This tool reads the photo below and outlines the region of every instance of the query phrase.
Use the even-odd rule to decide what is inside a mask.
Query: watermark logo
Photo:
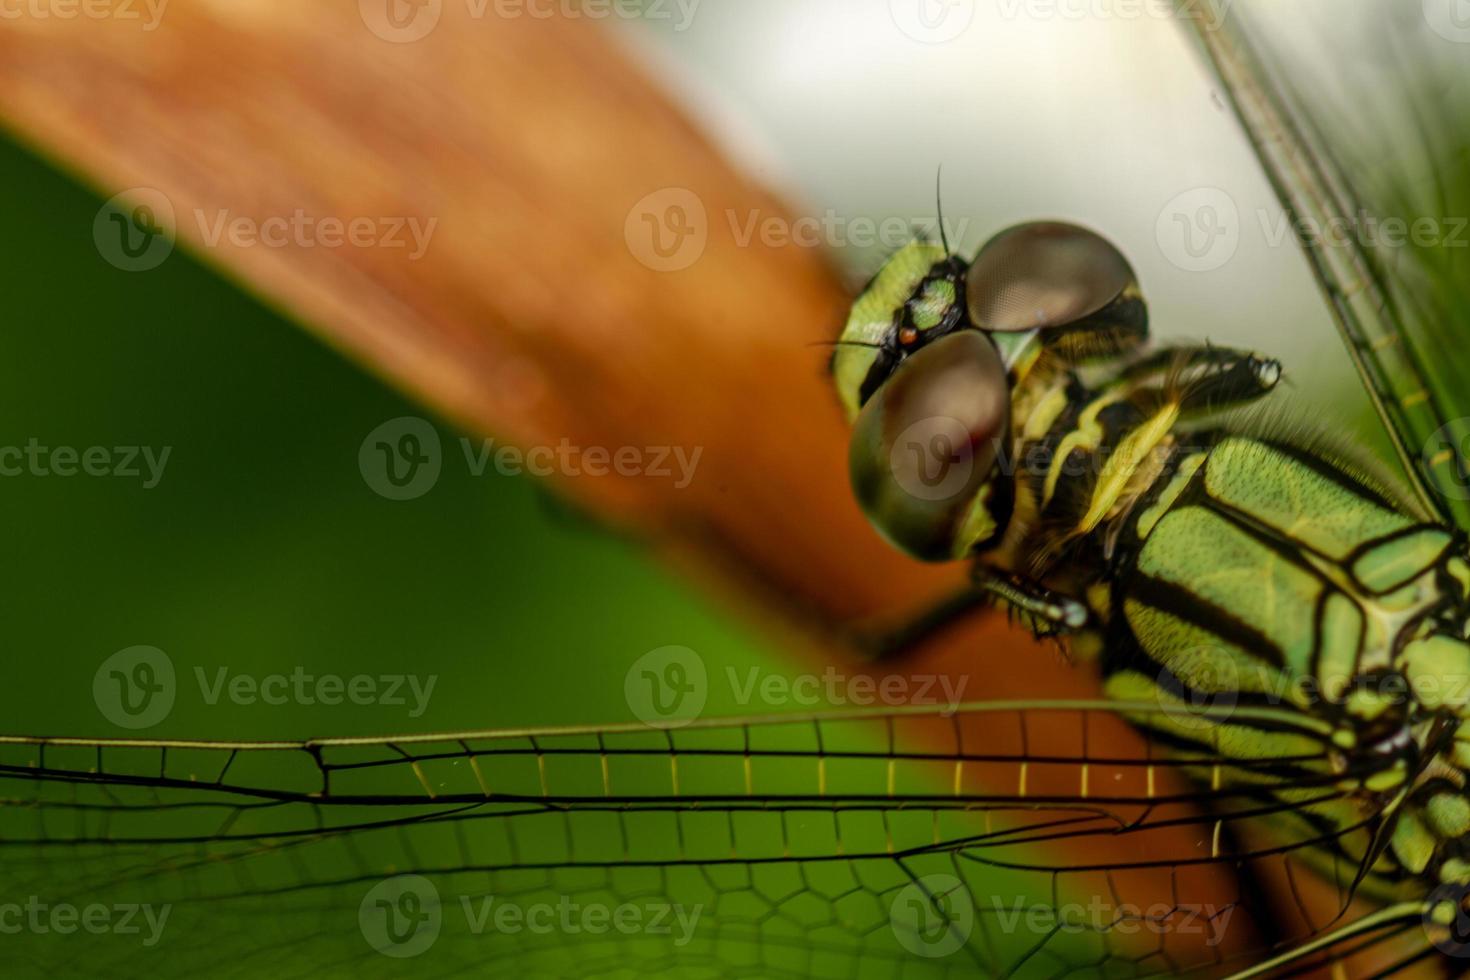
[[[683,33],[690,28],[702,0],[465,0],[469,15],[476,20],[485,17],[488,9],[499,19],[508,20],[523,18],[546,20],[553,18],[599,20],[617,19],[672,23],[672,32]]]
[[[1431,29],[1442,38],[1455,43],[1470,43],[1470,0],[1423,0],[1422,5],[1423,16]]]
[[[170,0],[0,0],[0,20],[16,20],[20,18],[70,20],[81,18],[91,20],[138,21],[143,32],[151,32],[158,27]]]
[[[93,695],[96,705],[105,718],[122,728],[131,729],[148,728],[164,720],[172,710],[176,695],[176,683],[173,663],[163,651],[155,647],[140,645],[121,650],[107,658],[93,676]]]
[[[1444,464],[1435,464],[1441,472],[1449,472],[1452,476],[1435,480],[1436,489],[1453,499],[1470,500],[1470,478],[1461,475],[1470,457],[1470,418],[1461,417],[1446,423],[1428,438],[1423,450],[1423,458],[1433,463],[1443,457]],[[1454,462],[1456,458],[1460,461],[1457,466]]]
[[[175,214],[171,201],[161,192],[153,188],[140,186],[126,190],[112,197],[100,207],[93,221],[93,238],[95,247],[104,260],[120,270],[131,272],[151,270],[161,265],[173,251],[174,242],[171,230],[175,225]]]
[[[1470,885],[1463,883],[1447,883],[1439,886],[1431,892],[1424,905],[1423,928],[1432,945],[1444,955],[1456,958],[1470,958]]]
[[[360,931],[370,946],[384,955],[402,959],[421,955],[434,945],[452,911],[457,908],[469,933],[473,936],[534,934],[571,936],[620,934],[670,937],[673,946],[682,948],[692,940],[705,906],[662,902],[624,902],[616,905],[580,901],[565,893],[550,901],[513,900],[491,894],[458,896],[458,902],[443,903],[434,883],[421,875],[402,874],[375,884],[362,899],[358,913]]]
[[[972,26],[976,13],[976,0],[889,0],[890,13],[894,23],[904,35],[915,41],[926,44],[943,44],[957,39]]]
[[[141,945],[151,948],[158,944],[172,909],[171,903],[155,906],[150,903],[119,903],[111,905],[93,903],[80,907],[70,903],[49,903],[32,894],[24,904],[17,902],[0,902],[0,935],[45,934],[71,935],[81,931],[94,935],[140,936]]]
[[[967,237],[971,222],[969,218],[952,219],[929,215],[844,216],[829,208],[819,215],[811,214],[792,217],[756,208],[743,213],[735,209],[726,209],[725,218],[732,239],[739,248],[747,248],[757,243],[764,248],[840,249],[851,248],[895,251],[919,237],[925,237],[961,241]]]
[[[364,25],[376,36],[391,43],[410,43],[421,39],[429,34],[437,25],[442,15],[443,0],[359,0],[359,12]]]
[[[656,272],[677,272],[689,268],[701,258],[708,244],[709,220],[703,201],[692,191],[685,188],[671,187],[652,192],[636,203],[629,212],[625,222],[625,240],[630,253],[644,266]]]
[[[1470,248],[1470,217],[1417,215],[1410,217],[1374,214],[1364,209],[1345,214],[1292,216],[1283,211],[1261,208],[1254,211],[1266,247],[1340,248],[1354,246],[1370,250],[1427,249],[1441,250]],[[1217,270],[1232,259],[1240,246],[1244,221],[1231,195],[1216,187],[1200,187],[1176,195],[1161,209],[1156,222],[1156,240],[1164,256],[1177,267],[1194,273]]]
[[[789,676],[754,666],[742,669],[728,664],[719,676],[731,700],[740,705],[821,707],[934,706],[942,716],[952,715],[961,706],[968,676],[941,674],[847,674],[830,665],[822,672]],[[703,659],[689,647],[668,646],[644,654],[628,670],[623,681],[627,703],[637,717],[652,727],[667,728],[688,724],[702,713],[711,691],[710,673]]]
[[[1262,234],[1270,247],[1279,247],[1287,243],[1303,243],[1313,248],[1359,245],[1370,250],[1411,248],[1424,249],[1470,249],[1470,218],[1462,216],[1438,216],[1419,215],[1412,218],[1376,215],[1363,208],[1354,213],[1318,218],[1302,215],[1294,220],[1284,212],[1257,211]]]
[[[556,446],[542,445],[525,448],[507,445],[497,446],[495,439],[483,439],[477,448],[467,437],[460,440],[468,472],[476,478],[491,470],[502,476],[565,477],[603,477],[611,475],[672,480],[674,489],[683,490],[691,484],[703,453],[703,447],[696,446],[691,451],[681,446],[622,446],[615,449],[599,446],[581,447],[564,438]]]
[[[938,708],[939,715],[949,717],[963,704],[963,695],[969,680],[968,675],[931,674],[890,674],[879,676],[864,674],[846,674],[829,665],[821,674],[805,673],[793,677],[764,671],[758,667],[748,668],[743,674],[734,667],[726,667],[725,678],[734,700],[741,705],[824,707],[921,706]]]
[[[669,480],[677,491],[691,486],[703,454],[703,447],[661,446],[578,446],[565,437],[556,444],[525,447],[498,444],[492,437],[477,441],[461,436],[459,444],[467,472],[476,479],[487,475],[577,478],[617,476]],[[358,449],[359,470],[369,488],[389,500],[411,500],[423,496],[435,486],[443,469],[440,437],[431,422],[418,417],[401,417],[384,423],[370,432]]]
[[[898,892],[890,908],[890,925],[900,944],[911,953],[928,958],[946,957],[956,952],[968,942],[975,923],[975,907],[967,886],[959,878],[949,874],[930,874],[910,883]]]
[[[1201,936],[1205,945],[1212,948],[1223,942],[1236,907],[1162,902],[1146,907],[1130,904],[1117,904],[1098,895],[1085,902],[1037,903],[1019,895],[1008,901],[999,896],[989,896],[984,913],[988,922],[1005,935],[1028,935],[1046,940],[1056,935],[1135,935],[1140,933],[1192,935]],[[932,874],[921,877],[898,892],[890,909],[890,926],[901,945],[914,954],[932,958],[951,956],[968,943],[976,922],[978,896],[973,896],[963,881],[951,874]]]
[[[1068,902],[1056,905],[1030,902],[1019,895],[1007,904],[999,896],[991,896],[986,921],[993,921],[1002,933],[1013,935],[1019,933],[1047,937],[1058,935],[1134,935],[1144,932],[1160,935],[1171,934],[1201,936],[1205,946],[1212,948],[1223,942],[1236,905],[1219,906],[1207,904],[1160,902],[1144,907],[1129,903],[1117,904],[1100,896],[1093,896],[1086,902]]]
[[[228,667],[193,667],[192,674],[202,703],[213,707],[225,701],[243,707],[262,705],[275,707],[290,704],[333,707],[347,705],[405,708],[410,719],[421,717],[427,709],[438,680],[438,675],[393,674],[345,676],[331,673],[315,674],[298,665],[290,671],[259,676],[245,673],[232,673]],[[151,646],[134,646],[111,655],[99,667],[93,678],[93,698],[105,718],[126,729],[144,729],[160,723],[170,714],[181,691],[173,661],[162,650]]]
[[[1188,190],[1170,199],[1159,213],[1156,223],[1156,240],[1165,258],[1177,267],[1189,272],[1203,272],[1219,269],[1231,260],[1238,249],[1241,235],[1241,222],[1238,209],[1232,197],[1223,190],[1213,187],[1202,187]]]
[[[490,894],[478,897],[460,896],[459,902],[470,932],[477,936],[489,932],[512,935],[527,933],[542,935],[605,935],[615,931],[625,935],[669,936],[673,946],[681,948],[691,941],[704,908],[702,904],[687,906],[678,903],[652,902],[643,903],[627,902],[612,906],[599,902],[578,902],[569,895],[560,895],[556,902],[511,902]]]
[[[172,451],[172,446],[47,446],[32,436],[24,446],[0,446],[0,477],[70,478],[80,476],[106,478],[139,479],[144,490],[152,490],[160,483]]]
[[[199,666],[194,667],[193,673],[204,703],[213,706],[225,699],[238,706],[280,706],[288,704],[336,706],[347,705],[407,708],[409,718],[420,718],[426,711],[438,680],[438,675],[396,674],[369,675],[359,674],[348,677],[333,673],[315,674],[298,665],[289,673],[276,673],[260,676],[242,673],[231,674],[228,667],[218,667],[212,673]]]
[[[603,20],[614,19],[672,22],[674,33],[682,33],[691,27],[701,0],[463,0],[465,14],[470,20],[480,21],[492,16],[498,20],[528,19],[542,21],[554,18],[569,20]],[[360,15],[367,28],[379,38],[394,43],[409,43],[423,39],[438,26],[443,12],[443,0],[359,0]]]
[[[257,216],[237,214],[226,208],[209,211],[197,207],[192,213],[202,246],[216,249],[223,243],[235,248],[338,248],[346,246],[405,251],[409,262],[421,259],[426,254],[439,219],[414,216],[356,216],[314,215],[299,207],[288,214]],[[124,271],[146,271],[157,267],[172,253],[177,217],[171,202],[161,191],[140,186],[114,196],[99,209],[93,224],[94,243],[105,260]]]
[[[1419,654],[1411,643],[1394,669],[1375,669],[1361,672],[1332,669],[1316,673],[1284,672],[1263,663],[1242,666],[1225,651],[1204,647],[1187,650],[1177,662],[1179,675],[1167,667],[1161,669],[1152,692],[1163,713],[1181,728],[1198,729],[1216,726],[1236,711],[1242,690],[1251,692],[1251,701],[1263,707],[1285,705],[1297,711],[1313,712],[1325,705],[1336,706],[1366,704],[1380,709],[1391,706],[1427,707],[1433,711],[1443,707],[1460,708],[1470,703],[1470,675],[1459,671],[1414,669]]]
[[[919,237],[960,241],[967,237],[971,219],[946,220],[934,215],[845,216],[830,208],[821,213],[793,216],[760,208],[744,209],[727,208],[721,215],[723,221],[713,221],[702,199],[685,188],[666,188],[644,197],[630,210],[625,223],[625,241],[630,252],[637,261],[655,272],[679,272],[695,264],[706,252],[711,235],[717,231],[738,248],[791,249],[882,249],[891,253]]]
[[[358,215],[348,218],[333,215],[319,216],[297,207],[290,215],[280,214],[261,217],[234,214],[228,209],[217,209],[212,213],[195,208],[194,217],[201,240],[206,247],[217,248],[223,241],[236,248],[266,247],[271,248],[338,248],[348,245],[356,248],[405,249],[408,261],[417,261],[425,255],[438,224],[438,217]]]
[[[1163,712],[1177,727],[1188,730],[1200,730],[1218,725],[1232,714],[1238,702],[1240,678],[1235,662],[1223,651],[1211,648],[1198,648],[1187,652],[1177,661],[1188,666],[1188,676],[1182,679],[1167,667],[1162,669],[1157,679],[1158,700]]]
[[[436,428],[423,418],[406,416],[387,421],[372,430],[362,442],[358,456],[359,468],[364,480],[373,491],[388,499],[399,501],[415,499],[424,495],[436,485],[441,472],[442,458],[440,439]]]
[[[443,915],[438,891],[432,881],[420,875],[404,874],[378,883],[367,892],[359,906],[358,918],[360,930],[369,945],[378,952],[394,958],[411,958],[426,952],[437,940],[443,924]]]
[[[653,728],[673,728],[687,725],[702,713],[709,693],[707,671],[703,659],[689,647],[667,646],[650,651],[639,658],[626,672],[624,686],[625,699],[636,717]]]
[[[964,492],[969,483],[974,467],[974,456],[969,431],[963,423],[951,417],[937,416],[923,419],[907,427],[894,442],[889,454],[889,465],[897,484],[913,498],[926,501],[949,500]]]
[[[1133,21],[1146,19],[1197,22],[1207,30],[1215,30],[1221,25],[1233,0],[1120,0],[1000,0],[1000,13],[1007,19],[1015,19],[1023,15],[1035,20],[1110,20]]]

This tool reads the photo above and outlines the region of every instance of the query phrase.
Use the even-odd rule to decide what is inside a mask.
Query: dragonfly
[[[1200,703],[1140,688],[1141,698],[1018,702],[721,720],[273,742],[0,736],[0,845],[7,887],[0,903],[0,956],[18,974],[134,976],[391,975],[790,977],[1434,976],[1459,974],[1470,940],[1456,890],[1382,881],[1381,860],[1424,838],[1402,830],[1405,753],[1388,737],[1344,746],[1341,725],[1291,703],[1224,686]],[[1470,201],[1470,162],[1461,128],[1464,74],[1424,53],[1455,54],[1441,34],[1456,26],[1385,9],[1373,47],[1384,58],[1363,75],[1261,28],[1277,13],[1242,3],[1186,18],[1290,219],[1410,487],[1409,507],[1458,542],[1470,524],[1463,360],[1454,332],[1470,319],[1470,272],[1463,251],[1421,237],[1390,246],[1360,234],[1372,218],[1432,219],[1444,230]],[[1141,293],[1124,260],[1101,237],[1051,226],[1082,255],[1088,295],[1107,293],[1109,349],[1138,338]],[[1063,594],[1030,595],[1002,582],[1003,597],[1042,629],[1075,626],[1088,611]],[[1228,362],[1204,354],[1231,393],[1262,394],[1277,379],[1269,353]],[[1001,503],[959,518],[969,545],[982,540]],[[1155,733],[1130,755],[1110,749],[1128,726]],[[888,530],[917,554],[938,546],[900,526]],[[1270,732],[1269,751],[1242,752],[1240,732]],[[1418,819],[1455,827],[1454,802]],[[1012,258],[1038,239],[1025,231],[997,254]],[[916,308],[914,328],[950,302]],[[968,267],[950,285],[963,293]]]

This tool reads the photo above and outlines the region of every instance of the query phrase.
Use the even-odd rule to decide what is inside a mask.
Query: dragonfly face
[[[1015,227],[993,238],[971,264],[932,245],[914,242],[894,254],[854,304],[831,366],[838,394],[854,422],[849,471],[857,498],[874,525],[894,545],[922,560],[947,561],[965,557],[995,542],[1010,522],[1014,502],[1012,405],[1016,386],[1026,379],[1041,349],[1070,361],[1136,345],[1146,334],[1146,311],[1131,268],[1114,246],[1088,230],[1058,222],[1038,222]]]

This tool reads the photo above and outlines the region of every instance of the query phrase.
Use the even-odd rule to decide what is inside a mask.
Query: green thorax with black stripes
[[[1217,432],[1169,448],[1168,460],[1115,526],[1106,526],[1114,556],[1104,597],[1108,621],[1104,661],[1107,691],[1114,698],[1210,708],[1208,723],[1188,710],[1147,720],[1154,734],[1180,751],[1207,746],[1244,762],[1224,778],[1261,783],[1263,793],[1292,806],[1280,816],[1349,862],[1381,849],[1370,882],[1470,880],[1470,799],[1466,789],[1470,760],[1470,601],[1470,569],[1461,535],[1410,515],[1409,509],[1320,455],[1289,443]],[[1235,705],[1273,705],[1305,712],[1324,723],[1334,750],[1331,763],[1263,779],[1260,761],[1311,755],[1301,738],[1231,715]],[[1327,801],[1319,789],[1337,778],[1350,790]]]

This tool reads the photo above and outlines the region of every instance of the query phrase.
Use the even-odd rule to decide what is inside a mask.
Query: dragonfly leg
[[[1282,375],[1281,363],[1275,359],[1263,358],[1253,353],[1233,351],[1226,351],[1227,356],[1197,376],[1188,377],[1182,388],[1181,415],[1185,416],[1206,414],[1247,403],[1265,395],[1274,390]]]
[[[977,566],[973,576],[976,587],[1024,617],[1033,632],[1040,636],[1056,636],[1076,631],[1086,626],[1090,618],[1087,607],[1080,601],[1060,594],[1024,577],[1008,574]]]
[[[885,628],[857,627],[846,632],[845,640],[873,659],[888,659],[902,656],[979,609],[1001,601],[1011,613],[1019,613],[1038,636],[1056,636],[1072,632],[1086,625],[1089,618],[1088,610],[1081,602],[1061,595],[1024,578],[977,566],[972,573],[971,584],[942,599],[899,624]]]
[[[1282,369],[1279,361],[1250,352],[1205,345],[1164,348],[1131,365],[1119,378],[1119,382],[1138,392],[1154,391],[1172,396],[1179,403],[1182,417],[1200,416],[1245,404],[1271,392],[1281,380]]]

